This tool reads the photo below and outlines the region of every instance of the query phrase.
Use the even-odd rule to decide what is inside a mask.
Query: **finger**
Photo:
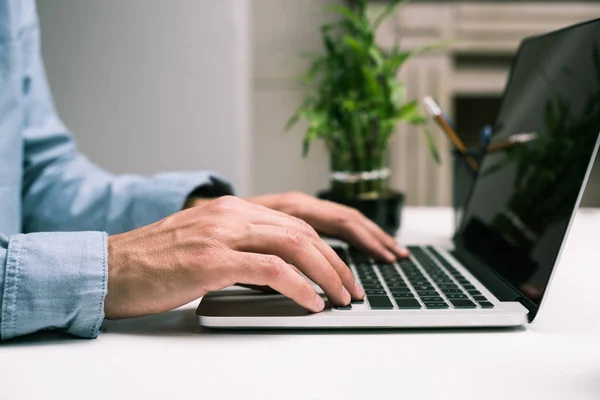
[[[364,219],[363,223],[368,231],[372,233],[386,248],[397,256],[403,258],[408,257],[409,251],[405,248],[397,244],[394,238],[393,238],[382,230],[379,226],[372,221],[365,217],[362,218]]]
[[[313,312],[321,312],[324,308],[324,302],[322,298],[308,281],[297,273],[282,259],[273,255],[246,253],[239,253],[239,260],[234,268],[234,274],[239,282],[245,284],[263,286],[268,286],[294,301],[301,306]]]
[[[287,227],[259,225],[250,225],[244,238],[238,244],[235,250],[275,255],[294,265],[315,283],[321,287],[327,296],[334,304],[343,305],[349,304],[351,300],[350,292],[345,288],[337,271],[328,260],[314,244],[314,239],[300,231]]]
[[[257,291],[268,293],[278,293],[277,291],[270,287],[265,285],[256,285],[250,284],[236,283],[236,287],[237,286]]]
[[[357,300],[362,300],[365,295],[364,289],[362,287],[355,278],[349,267],[344,263],[333,249],[327,243],[320,239],[314,242],[314,246],[321,252],[339,275],[343,285],[351,295],[352,299]]]
[[[344,240],[357,247],[372,254],[373,255],[388,262],[392,262],[396,260],[396,256],[391,252],[369,231],[365,228],[366,227],[355,220],[346,224],[344,230],[340,231],[340,235]]]

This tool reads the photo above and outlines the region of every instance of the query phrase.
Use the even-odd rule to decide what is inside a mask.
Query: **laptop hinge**
[[[529,321],[531,322],[539,309],[539,305],[533,302],[524,295],[487,265],[476,257],[462,249],[462,252],[458,246],[455,250],[450,253],[466,268],[497,298],[501,301],[516,301],[522,304],[529,311],[528,316]]]

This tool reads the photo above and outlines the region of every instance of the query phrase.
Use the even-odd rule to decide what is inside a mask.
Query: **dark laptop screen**
[[[513,64],[511,76],[496,123],[493,145],[508,140],[511,135],[533,133],[536,139],[487,156],[481,166],[478,179],[473,189],[460,231],[456,238],[458,247],[476,256],[492,268],[538,306],[556,261],[592,157],[600,130],[600,20],[550,34],[526,40]]]

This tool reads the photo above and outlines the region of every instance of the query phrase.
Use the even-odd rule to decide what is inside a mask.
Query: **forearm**
[[[95,165],[73,149],[61,157],[45,165],[42,171],[28,170],[25,175],[25,187],[23,199],[24,232],[101,230],[113,234],[128,231],[154,222],[183,208],[188,195],[195,189],[204,190],[208,193],[229,194],[232,188],[209,172],[188,172],[160,174],[152,177],[145,177],[132,175],[114,176]]]

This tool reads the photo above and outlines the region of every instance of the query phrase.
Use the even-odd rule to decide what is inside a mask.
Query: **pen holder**
[[[461,225],[464,212],[471,190],[477,176],[477,171],[469,164],[467,156],[472,157],[479,164],[482,158],[482,152],[477,150],[469,150],[466,156],[455,149],[453,152],[453,162],[454,166],[453,175],[453,201],[455,230],[459,229]]]

